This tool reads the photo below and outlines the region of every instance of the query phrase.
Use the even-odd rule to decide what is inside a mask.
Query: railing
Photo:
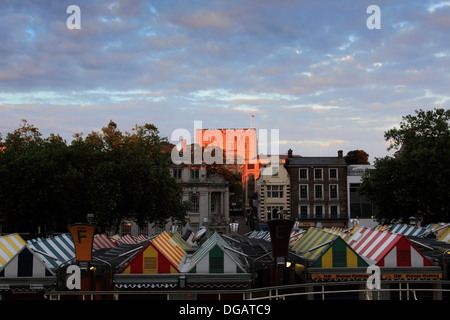
[[[130,296],[153,295],[166,296],[166,300],[175,300],[182,295],[194,297],[202,295],[215,295],[218,300],[228,299],[232,294],[233,299],[242,300],[280,300],[293,299],[316,300],[326,300],[330,299],[343,300],[420,300],[419,293],[429,293],[432,295],[425,298],[429,300],[443,300],[444,295],[450,296],[450,281],[443,281],[438,281],[381,281],[381,289],[375,289],[371,290],[367,289],[364,281],[357,281],[333,283],[317,283],[299,284],[239,290],[149,290],[103,291],[49,291],[44,295],[51,300],[59,300],[63,297],[68,296],[78,296],[80,300],[93,300],[98,296],[115,300],[119,300],[121,296]],[[340,286],[357,286],[359,289],[339,289]],[[415,287],[419,284],[432,286],[434,288],[421,288]],[[390,289],[385,287],[391,285]],[[391,286],[398,284],[398,287]],[[349,293],[352,297],[348,297]]]

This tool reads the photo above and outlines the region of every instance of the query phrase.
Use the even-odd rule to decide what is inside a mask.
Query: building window
[[[182,169],[173,169],[172,172],[173,177],[176,179],[181,179],[182,177]]]
[[[191,206],[192,206],[191,210],[192,212],[197,213],[199,212],[199,197],[196,195],[191,195],[190,200]]]
[[[282,185],[267,185],[267,197],[270,198],[283,198],[283,192],[284,186]]]
[[[302,205],[300,206],[299,207],[300,218],[302,219],[304,219],[308,218],[308,211],[309,207],[305,205]]]
[[[144,225],[146,226],[140,227],[138,229],[138,235],[143,235],[148,236],[148,225]]]
[[[323,218],[323,205],[316,205],[315,208],[315,218]]]
[[[199,171],[201,170],[197,169],[190,169],[190,178],[193,179],[199,179]]]
[[[315,190],[314,190],[315,192],[315,199],[323,199],[323,185],[316,185],[314,186]]]
[[[272,165],[271,168],[272,172],[272,176],[278,176],[279,168],[279,166],[277,165]]]
[[[322,176],[323,169],[314,169],[314,179],[317,180],[322,180],[323,178],[323,174]]]
[[[329,171],[329,179],[338,179],[338,176],[337,169],[333,168],[330,168]]]
[[[338,217],[339,207],[336,205],[331,205],[330,208],[330,214],[331,218],[336,218]]]
[[[131,223],[129,222],[124,222],[123,224],[122,222],[121,229],[121,235],[123,236],[129,234],[131,234]]]
[[[211,195],[211,209],[210,207],[211,213],[215,213],[216,211],[216,197],[215,195]]]
[[[299,185],[300,197],[300,199],[305,200],[309,199],[308,198],[308,185],[304,184],[300,184],[302,185]]]
[[[308,169],[304,168],[300,168],[302,169],[299,169],[299,179],[302,180],[308,180]]]
[[[338,199],[338,185],[336,184],[331,184],[333,185],[329,185],[329,198],[332,199]]]
[[[277,219],[283,219],[283,217],[280,211],[281,211],[283,210],[283,206],[271,206],[267,207],[268,220]]]

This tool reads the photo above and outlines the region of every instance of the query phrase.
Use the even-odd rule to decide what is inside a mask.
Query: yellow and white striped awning
[[[0,269],[9,262],[8,261],[12,259],[26,244],[25,240],[17,233],[7,235],[3,236],[0,236]]]

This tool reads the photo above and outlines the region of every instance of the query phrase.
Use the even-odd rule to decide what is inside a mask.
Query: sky
[[[377,158],[393,154],[384,138],[384,131],[399,125],[403,117],[419,109],[450,108],[450,1],[434,0],[348,0],[344,1],[262,0],[160,0],[156,1],[122,0],[102,1],[64,0],[0,0],[0,134],[4,138],[20,126],[23,118],[47,136],[51,133],[59,134],[70,143],[74,134],[99,131],[112,119],[124,133],[137,125],[152,123],[158,127],[161,136],[170,138],[176,129],[187,129],[194,135],[194,121],[201,121],[202,128],[255,128],[259,131],[279,129],[279,152],[286,155],[288,148],[303,156],[337,156],[337,151],[365,150],[369,155],[371,163]],[[66,11],[71,4],[80,8],[80,19],[73,20],[75,11]],[[379,21],[380,29],[368,28],[368,21]],[[370,5],[378,5],[379,13],[367,10]],[[78,22],[81,29],[72,28]]]

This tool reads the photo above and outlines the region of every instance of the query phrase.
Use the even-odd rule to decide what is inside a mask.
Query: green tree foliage
[[[398,150],[393,157],[388,156],[376,160],[374,165],[376,169],[365,174],[360,192],[367,196],[376,207],[379,220],[385,220],[390,221],[402,218],[405,222],[411,215],[421,219],[426,223],[448,221],[450,216],[450,110],[440,109],[415,111],[415,115],[405,116],[399,126],[385,132],[385,138],[390,144],[388,150]]]
[[[131,219],[142,225],[149,223],[166,223],[169,219],[185,224],[188,204],[182,201],[182,188],[171,176],[170,144],[163,138],[159,137],[157,128],[152,125],[135,126],[131,133],[122,133],[112,121],[99,132],[93,132],[83,138],[82,134],[75,134],[72,142],[68,144],[58,135],[51,135],[44,139],[38,129],[23,120],[22,126],[8,135],[1,144],[4,148],[0,155],[0,216],[6,223],[8,232],[29,232],[34,235],[40,230],[41,235],[47,232],[66,231],[67,223],[84,222],[88,213],[93,213],[100,232],[108,230],[118,231],[122,219]]]

